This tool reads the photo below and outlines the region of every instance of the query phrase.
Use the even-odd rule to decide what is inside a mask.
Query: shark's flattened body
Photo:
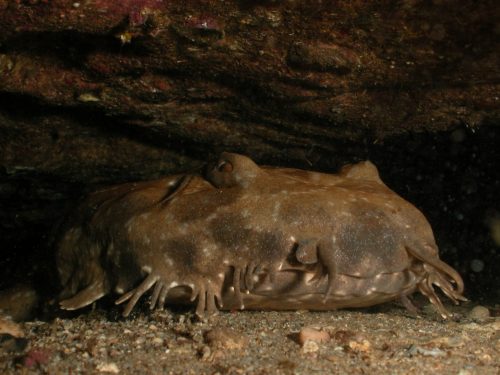
[[[374,165],[366,162],[346,167],[337,175],[282,168],[259,167],[250,159],[241,155],[224,153],[204,179],[198,176],[175,176],[137,186],[123,185],[90,197],[78,210],[73,225],[64,233],[59,248],[59,269],[64,287],[62,307],[69,309],[79,308],[114,290],[122,295],[116,303],[128,302],[123,314],[127,316],[143,294],[152,289],[151,308],[182,300],[197,301],[197,314],[214,313],[218,307],[226,309],[312,309],[321,310],[371,305],[406,296],[417,290],[427,296],[443,316],[449,315],[432,288],[438,286],[454,301],[462,300],[463,282],[457,272],[439,259],[431,228],[422,213],[383,184]]]

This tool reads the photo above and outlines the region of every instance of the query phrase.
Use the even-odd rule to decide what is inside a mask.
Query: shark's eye
[[[218,164],[217,169],[220,172],[230,173],[233,169],[233,165],[230,162],[226,161],[222,161]]]

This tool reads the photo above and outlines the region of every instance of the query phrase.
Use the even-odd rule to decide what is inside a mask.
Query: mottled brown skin
[[[114,238],[122,232],[126,221],[133,216],[150,209],[154,206],[165,204],[171,196],[175,196],[174,192],[180,191],[190,176],[171,176],[159,180],[122,184],[94,192],[81,203],[73,214],[66,221],[57,245],[56,261],[63,290],[60,295],[62,308],[69,309],[76,309],[86,306],[110,292],[112,287],[130,289],[141,277],[133,258],[126,264],[110,264],[109,259],[114,259]],[[115,272],[115,267],[122,268]],[[210,185],[205,183],[205,188]]]
[[[261,168],[244,156],[224,153],[214,168],[209,171],[206,180],[196,176],[183,179],[178,176],[136,186],[124,185],[92,195],[80,208],[74,224],[63,237],[59,253],[59,267],[67,299],[60,302],[63,308],[72,309],[82,307],[114,289],[123,296],[116,303],[128,302],[123,315],[128,315],[141,296],[152,288],[151,309],[186,297],[197,302],[197,314],[214,313],[218,303],[221,308],[288,309],[303,308],[324,310],[345,307],[367,306],[408,295],[417,289],[429,297],[443,316],[449,316],[434,292],[433,285],[438,285],[453,301],[462,300],[463,283],[457,272],[439,260],[431,229],[422,214],[383,184],[375,167],[369,161],[346,167],[337,175],[269,167]]]
[[[317,199],[329,206],[329,216],[335,223],[324,232],[324,237],[302,238],[311,228],[300,228],[301,235],[297,237],[298,245],[296,259],[303,264],[320,264],[326,271],[328,282],[325,298],[339,292],[347,281],[336,280],[341,276],[367,280],[374,284],[379,280],[381,285],[391,285],[386,275],[396,275],[394,283],[400,283],[401,274],[410,271],[406,282],[413,284],[434,303],[443,316],[449,315],[434,291],[433,285],[439,286],[446,295],[455,302],[463,299],[463,281],[457,272],[439,259],[437,247],[430,225],[420,211],[389,189],[381,180],[375,166],[368,161],[344,167],[338,175],[334,175],[283,168],[260,168],[250,159],[242,155],[223,153],[213,169],[206,176],[216,187],[243,187],[247,192],[254,191],[258,194],[280,186],[291,191],[301,191],[305,184],[313,190],[315,186],[324,186],[327,194],[302,194],[301,205],[314,209],[315,203],[306,199]],[[362,287],[362,293],[371,290],[380,293],[381,289],[375,285]],[[302,212],[297,212],[282,220],[286,223],[301,216]],[[320,210],[316,212],[308,212],[303,220],[307,222],[307,217],[321,217]],[[400,297],[404,297],[410,289],[401,285]],[[339,293],[353,296],[361,294],[352,291]],[[321,223],[313,223],[311,227],[320,227]],[[355,280],[350,281],[355,284],[360,284]]]
[[[166,208],[158,207],[138,216],[132,217],[126,224],[127,236],[122,238],[123,244],[116,243],[115,247],[120,246],[122,255],[132,256],[148,276],[139,286],[119,299],[118,304],[130,300],[124,312],[128,314],[142,294],[154,286],[151,306],[163,306],[170,290],[178,286],[188,286],[192,291],[190,300],[197,300],[197,314],[202,315],[205,311],[212,313],[216,311],[216,303],[223,308],[222,293],[227,271],[231,270],[232,289],[239,308],[243,308],[241,292],[252,289],[254,277],[263,272],[271,276],[278,271],[279,266],[293,249],[294,243],[280,232],[262,225],[256,225],[240,211],[248,205],[255,205],[256,196],[243,196],[242,191],[235,189],[220,190],[215,188],[190,194],[180,193],[171,200]]]

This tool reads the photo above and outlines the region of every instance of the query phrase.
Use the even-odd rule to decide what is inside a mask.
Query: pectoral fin
[[[64,300],[60,301],[60,307],[65,310],[76,310],[84,307],[94,302],[102,297],[107,294],[106,288],[104,286],[103,282],[99,281],[91,284],[81,291],[72,297]]]

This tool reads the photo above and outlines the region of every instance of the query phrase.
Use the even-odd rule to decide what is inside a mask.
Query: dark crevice
[[[180,154],[188,154],[190,149],[194,153],[200,151],[207,150],[207,146],[202,143],[198,144],[186,138],[185,142],[178,138],[172,140],[168,135],[168,126],[156,127],[148,127],[149,117],[144,115],[126,116],[121,115],[109,116],[105,111],[98,108],[82,106],[80,107],[66,107],[51,105],[31,96],[25,95],[5,93],[0,93],[0,111],[5,113],[12,118],[21,122],[25,119],[41,116],[60,116],[69,119],[73,123],[78,124],[84,127],[91,127],[99,130],[105,136],[119,135],[141,143],[174,151]]]

